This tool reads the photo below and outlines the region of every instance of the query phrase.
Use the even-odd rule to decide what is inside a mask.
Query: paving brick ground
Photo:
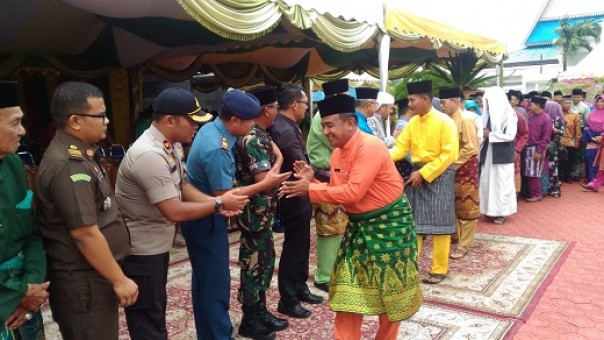
[[[492,233],[523,236],[546,239],[575,241],[575,245],[568,257],[528,318],[515,335],[513,339],[604,339],[604,191],[597,193],[584,191],[577,182],[573,184],[562,184],[562,198],[547,197],[536,203],[519,202],[518,213],[508,218],[504,225],[495,225],[483,219],[479,221],[477,230]]]

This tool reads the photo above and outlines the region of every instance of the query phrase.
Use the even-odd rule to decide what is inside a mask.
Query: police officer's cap
[[[253,95],[249,93],[239,90],[235,89],[226,92],[223,96],[223,103],[230,113],[238,117],[243,120],[250,120],[254,119],[258,117],[260,113],[260,103],[258,99]]]
[[[355,100],[352,96],[342,94],[342,95],[328,97],[318,103],[319,110],[321,117],[324,117],[336,114],[345,113],[355,113]]]
[[[187,116],[197,123],[201,123],[206,122],[212,119],[212,115],[203,111],[197,98],[189,91],[183,88],[177,87],[169,87],[162,91],[157,98],[155,112],[159,114],[168,115],[172,115]]]
[[[258,86],[250,89],[246,92],[253,94],[259,101],[261,106],[267,105],[273,103],[277,101],[277,90],[275,86],[268,85],[266,86]]]
[[[17,83],[10,81],[0,81],[0,108],[4,108],[13,107],[19,106],[18,94]]]

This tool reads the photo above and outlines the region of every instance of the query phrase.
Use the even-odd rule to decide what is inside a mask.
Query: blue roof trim
[[[536,44],[545,43],[552,43],[554,39],[559,38],[558,34],[556,34],[555,29],[560,27],[560,20],[549,20],[545,21],[541,21],[537,23],[528,38],[526,42],[527,46]],[[604,20],[604,15],[598,15],[596,16],[586,17],[569,19],[570,25],[574,24],[578,22],[583,22],[588,20],[599,21]]]
[[[504,65],[514,64],[533,63],[547,63],[558,62],[558,57],[560,53],[557,47],[553,46],[547,46],[545,47],[531,47],[516,51],[510,52],[508,59],[504,60]]]

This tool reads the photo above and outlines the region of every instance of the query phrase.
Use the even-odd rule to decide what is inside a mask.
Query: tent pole
[[[307,95],[308,99],[308,103],[310,118],[311,122],[314,117],[313,113],[315,104],[313,101],[312,97],[313,85],[312,80],[309,76],[305,78],[304,77],[302,82],[303,88]]]
[[[379,58],[380,78],[380,91],[387,92],[388,80],[388,70],[390,46],[390,38],[387,34],[383,34],[380,40]],[[387,136],[391,136],[391,124],[390,113],[386,121],[386,132]]]

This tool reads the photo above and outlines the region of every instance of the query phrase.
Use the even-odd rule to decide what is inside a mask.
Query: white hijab
[[[502,88],[496,86],[488,88],[484,93],[483,100],[484,104],[482,118],[484,127],[486,128],[490,117],[490,131],[496,134],[510,134],[512,128],[507,126],[514,123],[513,134],[515,135],[517,120],[517,115],[515,111],[511,106],[505,93]]]

